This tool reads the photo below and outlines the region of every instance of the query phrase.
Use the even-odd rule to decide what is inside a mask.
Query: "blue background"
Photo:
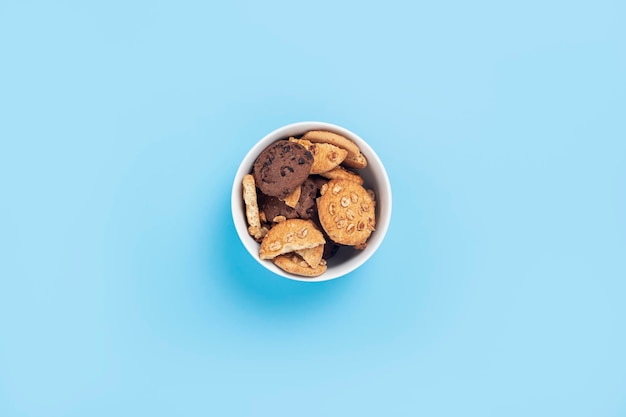
[[[0,1],[0,416],[370,416],[626,416],[626,6],[620,1],[334,2],[54,1]],[[320,284],[293,282],[271,275],[248,256],[236,235],[230,213],[230,187],[240,160],[257,140],[280,125],[303,120],[319,120],[342,125],[367,139],[387,166],[394,193],[393,223],[379,252],[360,270],[342,279]]]

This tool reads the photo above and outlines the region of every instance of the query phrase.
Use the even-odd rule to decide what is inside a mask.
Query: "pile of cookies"
[[[286,272],[301,276],[314,277],[323,274],[327,268],[326,260],[335,255],[340,247],[348,247],[358,250],[364,249],[375,226],[375,194],[373,190],[364,188],[364,181],[357,171],[367,166],[367,160],[353,141],[333,132],[316,130],[307,132],[301,136],[277,140],[262,151],[255,161],[250,174],[244,176],[242,185],[249,234],[260,244],[259,255],[261,259],[269,260]]]

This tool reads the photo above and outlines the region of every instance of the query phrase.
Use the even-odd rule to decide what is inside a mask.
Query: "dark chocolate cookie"
[[[317,211],[316,206],[316,199],[318,192],[318,188],[315,182],[311,179],[307,178],[302,185],[301,193],[299,198],[298,203],[295,208],[297,212],[299,218],[306,219],[310,219],[313,213]]]
[[[302,145],[285,140],[279,140],[267,147],[259,156],[256,160],[253,167],[253,173],[256,184],[263,194],[281,199],[285,198],[307,179],[313,162],[313,155]]]
[[[280,200],[276,197],[266,195],[261,192],[257,193],[259,211],[265,213],[265,217],[269,223],[277,216],[283,216],[287,219],[297,218],[298,214],[295,208],[289,207],[285,202]]]
[[[310,219],[316,212],[315,200],[318,193],[318,189],[313,179],[307,178],[302,185],[300,197],[295,208],[291,208],[287,204],[276,197],[266,195],[261,192],[258,195],[258,202],[259,210],[265,213],[266,219],[270,221],[278,216],[283,216],[287,219],[297,218],[306,219]]]

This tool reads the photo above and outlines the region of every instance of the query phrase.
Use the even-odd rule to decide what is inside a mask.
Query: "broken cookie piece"
[[[242,181],[243,195],[246,211],[246,217],[248,224],[248,232],[255,240],[260,241],[268,231],[267,227],[262,227],[260,218],[257,197],[255,182],[252,175],[249,174],[244,176]]]
[[[299,143],[312,153],[314,160],[313,165],[312,163],[310,174],[320,174],[329,171],[338,166],[342,163],[348,154],[346,150],[337,146],[327,143],[313,143],[304,139],[300,139],[290,138],[289,140],[295,143]]]
[[[295,253],[287,253],[289,254],[280,255],[271,260],[277,266],[286,272],[296,275],[307,277],[314,277],[322,275],[327,269],[326,262],[322,259],[319,264],[313,267],[308,264],[305,260]]]
[[[325,242],[322,232],[318,230],[314,223],[310,220],[294,219],[289,219],[276,224],[270,229],[263,239],[259,251],[259,255],[261,259],[271,259],[279,255],[304,249],[312,248],[319,245],[323,245]]]

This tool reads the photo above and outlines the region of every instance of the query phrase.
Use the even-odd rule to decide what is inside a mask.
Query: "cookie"
[[[288,196],[284,199],[285,204],[291,208],[295,208],[299,200],[301,193],[301,185],[300,185]]]
[[[260,192],[258,194],[258,203],[260,212],[266,217],[267,221],[273,221],[271,220],[278,216],[283,216],[287,219],[297,218],[297,211],[293,208],[287,206],[285,202],[275,197],[268,196]]]
[[[295,208],[289,207],[286,202],[274,197],[268,196],[262,193],[258,193],[258,203],[260,211],[269,222],[277,216],[283,216],[287,219],[299,218],[304,219],[309,219],[315,210],[315,206],[318,190],[317,182],[308,177],[301,186],[300,196]]]
[[[342,164],[347,167],[354,169],[362,169],[366,167],[367,165],[367,160],[363,154],[361,153],[358,154],[354,156],[348,156],[343,160]]]
[[[315,206],[319,188],[316,182],[312,178],[307,178],[301,187],[301,192],[300,197],[297,204],[295,208],[297,213],[297,217],[304,219],[310,219],[313,214],[316,210]]]
[[[323,274],[327,269],[326,262],[322,260],[316,267],[312,267],[298,255],[292,253],[284,255],[280,255],[271,260],[277,266],[286,272],[296,275],[308,277],[315,277]]]
[[[283,200],[293,192],[308,177],[313,161],[313,156],[305,147],[297,143],[290,142],[289,140],[279,140],[264,149],[255,161],[253,167],[253,175],[257,186],[265,195],[276,197]]]
[[[305,260],[307,264],[313,268],[319,265],[322,259],[324,252],[324,245],[319,245],[312,248],[305,249],[294,251]]]
[[[322,186],[327,183],[329,179],[321,176],[319,175],[312,175],[308,178],[313,181],[318,190],[321,189]]]
[[[319,219],[318,211],[316,203],[313,210],[311,210],[310,220],[313,221],[322,233],[326,241],[324,245],[324,250],[322,256],[323,259],[328,259],[332,257],[337,253],[340,246],[331,240],[324,230]],[[328,183],[328,179],[314,175],[308,179],[314,182],[319,191],[324,185]],[[316,193],[315,201],[317,199],[318,193]]]
[[[345,168],[341,166],[339,166],[329,171],[321,174],[324,177],[330,179],[344,179],[353,181],[359,184],[359,185],[363,185],[364,181],[362,177],[356,173]]]
[[[312,153],[314,160],[311,169],[310,174],[319,174],[333,169],[343,162],[348,154],[347,150],[328,143],[313,143],[305,139],[300,139],[290,138],[289,140],[295,143],[299,143]]]
[[[255,182],[252,175],[249,174],[244,176],[242,181],[243,191],[243,200],[244,198],[246,216],[248,224],[248,233],[258,241],[262,239],[268,231],[268,229],[261,226],[261,222],[259,212]]]
[[[348,154],[346,155],[354,157],[361,153],[359,147],[351,140],[343,136],[333,132],[327,131],[313,130],[305,133],[301,138],[314,143],[327,143],[341,148],[346,150]]]
[[[330,180],[322,190],[322,195],[317,200],[317,204],[319,220],[324,230],[331,240],[342,245],[352,246],[358,249],[364,249],[368,239],[375,227],[375,203],[365,188],[353,181],[338,179]]]
[[[326,243],[322,233],[315,225],[312,221],[299,219],[288,219],[273,226],[264,237],[259,250],[259,255],[261,259],[272,259],[279,255],[298,250],[310,248]]]

